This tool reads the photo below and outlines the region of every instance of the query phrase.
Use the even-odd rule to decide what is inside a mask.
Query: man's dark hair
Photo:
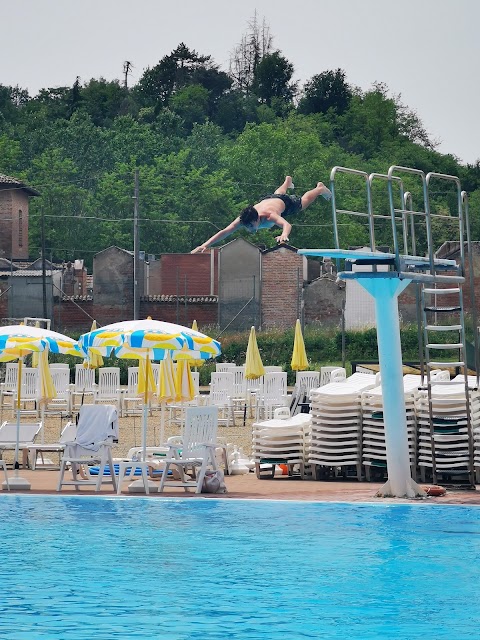
[[[257,221],[258,217],[258,213],[253,205],[248,205],[240,214],[240,219],[241,223],[245,226],[252,223]]]

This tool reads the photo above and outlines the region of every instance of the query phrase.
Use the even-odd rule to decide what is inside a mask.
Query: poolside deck
[[[254,473],[227,477],[225,479],[229,494],[203,494],[196,496],[193,492],[187,493],[177,488],[169,488],[162,494],[152,493],[149,497],[160,499],[164,497],[189,498],[253,499],[349,502],[403,502],[399,499],[381,499],[375,497],[376,491],[381,487],[381,483],[372,483],[351,481],[317,481],[293,479],[286,477],[258,480]],[[56,492],[59,471],[35,470],[36,471],[20,469],[18,474],[29,481],[32,487],[28,494],[83,495],[99,495],[90,487],[83,487],[77,491],[72,487],[64,487],[61,493]],[[480,505],[480,491],[468,490],[448,490],[446,495],[441,497],[429,497],[420,501],[433,504],[457,504]],[[141,493],[128,494],[128,482],[124,482],[122,496],[145,496]],[[111,487],[103,485],[100,495],[113,495]],[[13,477],[13,471],[9,469],[9,477]]]

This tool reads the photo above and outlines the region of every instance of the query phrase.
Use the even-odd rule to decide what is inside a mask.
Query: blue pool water
[[[1,562],[0,633],[2,640],[37,640],[167,638],[172,640],[355,639],[471,639],[480,637],[480,509],[450,506],[271,502],[204,499],[187,500],[4,495],[0,497]]]

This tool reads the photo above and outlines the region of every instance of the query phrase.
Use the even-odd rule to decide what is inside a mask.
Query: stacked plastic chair
[[[310,396],[312,423],[310,441],[308,445],[307,456],[308,463],[315,466],[316,477],[332,473],[336,476],[340,472],[347,473],[351,467],[355,470],[355,475],[358,480],[362,479],[361,451],[362,445],[361,400],[362,392],[377,385],[377,377],[371,374],[357,373],[339,382],[331,382],[312,391]]]
[[[386,472],[387,462],[385,438],[385,426],[384,421],[382,387],[378,386],[362,393],[362,463],[365,470],[366,479],[370,480],[372,467],[382,471],[382,475]],[[403,381],[403,391],[405,400],[409,455],[412,477],[416,478],[416,441],[417,437],[416,428],[415,402],[421,382],[421,375],[405,375]]]
[[[436,476],[442,481],[447,481],[464,476],[468,477],[474,464],[474,437],[479,438],[480,422],[480,393],[475,389],[469,389],[468,404],[466,399],[464,376],[458,376],[454,380],[447,382],[438,382],[431,385],[432,413],[432,426],[430,422],[429,400],[427,391],[420,391],[416,403],[416,411],[418,427],[418,463],[422,481],[425,481],[426,472],[433,469],[433,456],[434,456]],[[470,428],[468,422],[467,409],[470,405]],[[476,466],[480,466],[480,461]]]
[[[311,421],[311,414],[298,414],[291,417],[288,408],[276,409],[274,419],[254,423],[252,429],[252,450],[257,478],[274,477],[277,465],[285,465],[289,476],[293,475],[297,468],[301,478],[305,478],[305,442],[309,436]]]

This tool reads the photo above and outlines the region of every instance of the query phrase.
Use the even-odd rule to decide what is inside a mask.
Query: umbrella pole
[[[143,413],[142,436],[142,461],[146,461],[146,450],[147,428],[147,422],[148,408],[148,404],[144,403],[143,409]]]
[[[17,413],[16,434],[16,438],[14,458],[14,478],[9,480],[10,489],[17,490],[31,490],[31,484],[25,479],[18,476],[19,461],[18,463],[19,449],[20,425],[20,411],[21,389],[23,359],[23,355],[19,358],[18,369],[17,392]],[[7,486],[3,486],[4,490]]]
[[[160,440],[159,445],[163,447],[165,435],[165,403],[163,400],[161,403],[161,414],[160,435]]]

